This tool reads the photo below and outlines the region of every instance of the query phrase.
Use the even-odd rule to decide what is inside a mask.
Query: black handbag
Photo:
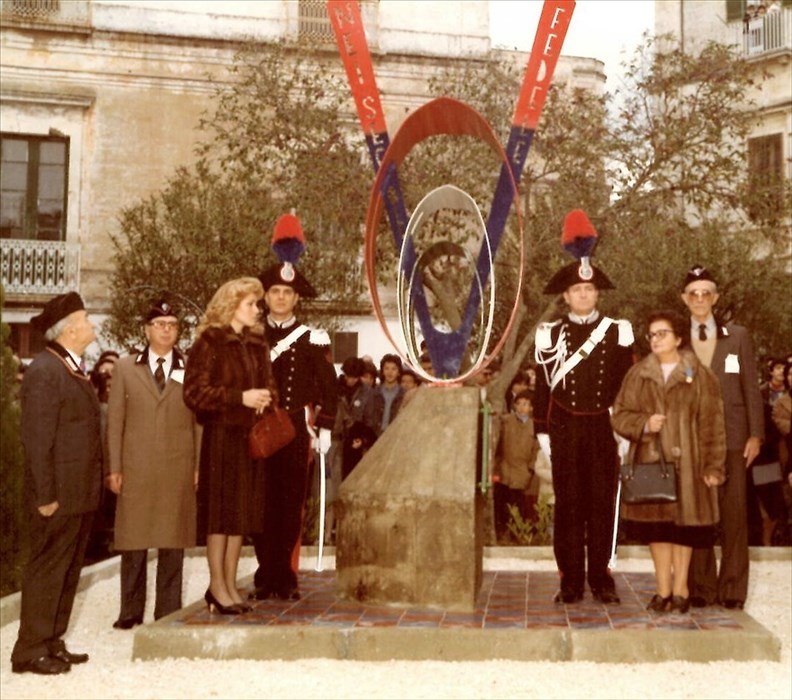
[[[253,426],[249,434],[249,447],[251,457],[255,459],[266,459],[290,443],[296,436],[296,430],[287,411],[281,408],[274,401],[272,406],[265,411],[262,416]]]
[[[620,468],[621,492],[621,502],[630,505],[673,503],[677,501],[677,483],[675,467],[666,463],[661,446],[658,439],[656,444],[659,455],[659,462],[638,464],[622,464]]]

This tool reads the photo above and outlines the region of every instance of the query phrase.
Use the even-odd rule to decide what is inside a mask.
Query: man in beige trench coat
[[[140,353],[124,357],[116,363],[108,404],[106,486],[117,495],[114,535],[114,548],[121,553],[121,604],[119,617],[112,627],[127,630],[143,622],[146,597],[147,549],[158,548],[155,620],[182,608],[182,580],[184,548],[196,545],[196,495],[201,428],[183,401],[182,387],[186,360],[175,346],[179,333],[179,319],[173,307],[164,300],[152,305],[145,318],[144,332],[149,345]]]

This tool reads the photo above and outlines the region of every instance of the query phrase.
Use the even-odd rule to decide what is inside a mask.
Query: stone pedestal
[[[362,602],[466,610],[474,609],[482,574],[484,497],[480,492],[480,394],[478,388],[460,387],[451,388],[423,387],[417,393],[342,484],[336,502],[336,566],[339,597]]]

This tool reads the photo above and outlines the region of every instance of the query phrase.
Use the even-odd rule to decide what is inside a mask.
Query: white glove
[[[630,441],[615,433],[614,433],[617,443],[617,448],[620,459],[622,463],[624,463],[628,454],[631,445]]]
[[[320,428],[318,432],[318,449],[321,453],[326,455],[329,450],[331,446],[331,430],[324,428]]]
[[[541,450],[547,457],[549,461],[551,458],[551,450],[550,443],[549,434],[545,433],[538,433],[536,436]]]

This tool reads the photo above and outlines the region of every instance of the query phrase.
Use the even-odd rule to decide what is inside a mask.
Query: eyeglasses
[[[660,329],[653,332],[646,333],[646,339],[651,342],[655,337],[661,340],[666,337],[666,334],[673,333],[673,329]]]
[[[158,320],[149,322],[149,325],[154,327],[160,330],[172,329],[176,329],[179,327],[179,323],[176,321],[165,321]]]
[[[694,290],[687,293],[687,297],[692,301],[695,300],[702,301],[709,298],[713,296],[713,292],[710,290]]]

